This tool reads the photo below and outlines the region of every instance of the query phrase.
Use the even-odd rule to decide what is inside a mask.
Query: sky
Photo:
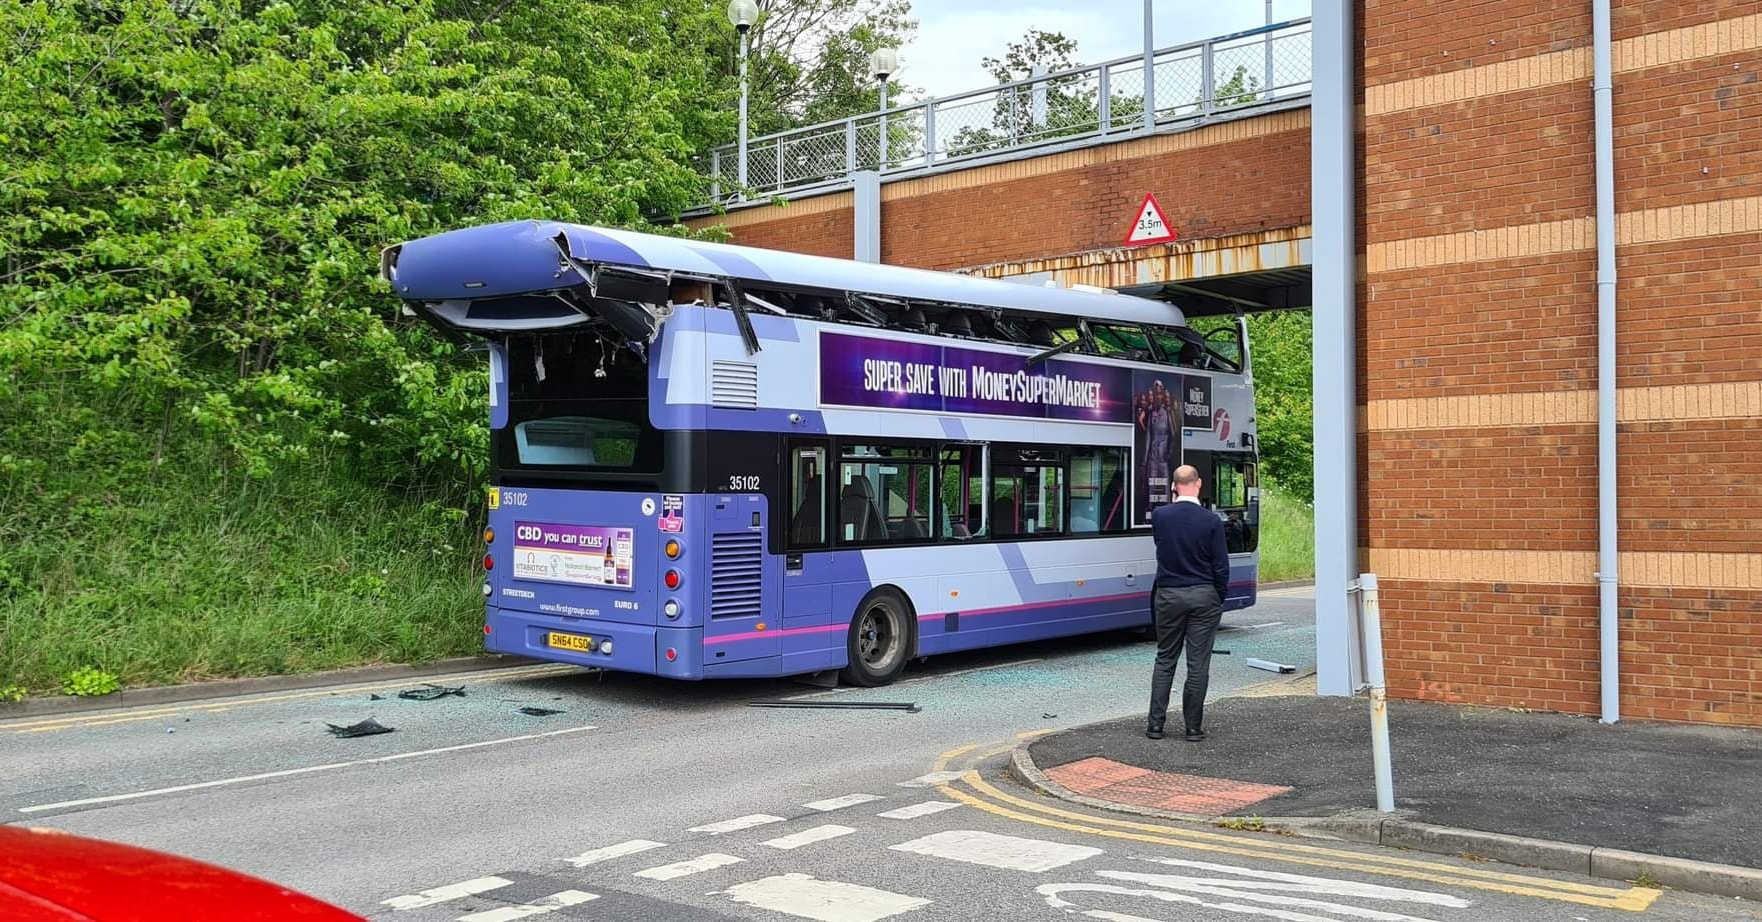
[[[1077,42],[1077,60],[1086,65],[1142,52],[1143,0],[938,0],[912,0],[912,12],[920,23],[915,39],[901,51],[900,80],[929,97],[942,96],[992,85],[994,81],[979,64],[984,56],[1001,56],[1007,44],[1031,28],[1063,33]],[[1265,0],[1154,0],[1155,46],[1165,47],[1256,27],[1265,23]],[[1305,17],[1310,14],[1310,0],[1273,0],[1274,21]]]

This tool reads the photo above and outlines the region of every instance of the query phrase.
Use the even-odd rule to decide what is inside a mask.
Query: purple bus
[[[1244,325],[1199,336],[1173,305],[1099,290],[1064,289],[565,224],[529,221],[461,229],[388,248],[381,269],[407,307],[459,341],[481,340],[489,355],[491,459],[484,635],[490,651],[686,679],[839,673],[849,684],[886,685],[915,657],[1105,630],[1147,627],[1155,568],[1148,513],[1170,499],[1170,471],[1184,460],[1201,468],[1206,502],[1225,522],[1233,563],[1228,609],[1255,602],[1259,497],[1252,389]]]

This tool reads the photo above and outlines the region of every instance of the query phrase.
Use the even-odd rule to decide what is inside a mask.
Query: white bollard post
[[[1372,750],[1378,812],[1394,812],[1391,755],[1377,580],[1376,574],[1364,573],[1359,577],[1361,629],[1365,653],[1364,669],[1369,691],[1371,710]]]

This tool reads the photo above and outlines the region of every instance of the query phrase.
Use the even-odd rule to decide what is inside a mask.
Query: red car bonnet
[[[0,922],[265,922],[287,920],[303,922],[364,922],[360,917],[272,883],[212,865],[156,851],[49,830],[0,825]]]

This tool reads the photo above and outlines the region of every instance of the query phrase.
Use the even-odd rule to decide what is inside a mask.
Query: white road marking
[[[1312,876],[1176,858],[1148,858],[1143,860],[1162,865],[1238,875],[1251,880],[1188,878],[1174,878],[1179,880],[1246,888],[1274,890],[1293,890],[1326,895],[1415,902],[1452,908],[1465,908],[1472,905],[1469,901],[1447,894]],[[1126,872],[1102,872],[1104,876],[1117,876]]]
[[[754,814],[689,828],[688,831],[718,835],[743,830],[773,823],[784,822],[785,818],[764,814]]]
[[[906,820],[934,814],[961,806],[956,803],[931,800],[876,814],[882,818]]]
[[[563,860],[577,867],[582,867],[612,859],[663,847],[665,843],[638,839],[596,849]]]
[[[860,804],[883,799],[881,796],[867,793],[856,793],[839,797],[821,800],[804,804],[807,808],[822,812],[829,812]]]
[[[599,898],[597,894],[576,890],[565,890],[529,903],[493,909],[460,916],[457,922],[511,922],[531,916],[545,914],[565,907],[577,905]]]
[[[1276,621],[1252,625],[1247,626],[1252,629],[1259,629],[1282,625],[1287,622],[1282,621]]]
[[[400,896],[382,901],[382,905],[388,906],[395,910],[404,910],[422,908],[511,885],[512,881],[499,877],[492,876],[470,880],[422,891],[416,894]]]
[[[854,833],[856,830],[850,827],[827,824],[767,841],[764,845],[783,850],[790,850],[806,845]]]
[[[660,881],[666,881],[700,873],[742,862],[743,858],[719,853],[711,853],[689,860],[651,868],[636,872],[635,876]]]
[[[469,750],[516,742],[548,738],[597,729],[593,724],[557,730],[377,757],[241,776],[115,795],[97,797],[24,807],[18,812],[27,814],[62,809],[133,800],[143,798],[307,774],[365,765],[388,763],[405,759]]]
[[[934,786],[947,783],[961,778],[964,773],[960,771],[938,771],[922,775],[910,780],[896,783],[897,786],[910,788]]]
[[[820,922],[874,922],[931,905],[929,900],[848,883],[819,880],[806,874],[790,873],[740,884],[724,892],[733,902]]]
[[[891,849],[1003,869],[1036,872],[1047,871],[1103,854],[1099,848],[971,830],[950,830],[889,847]]]

